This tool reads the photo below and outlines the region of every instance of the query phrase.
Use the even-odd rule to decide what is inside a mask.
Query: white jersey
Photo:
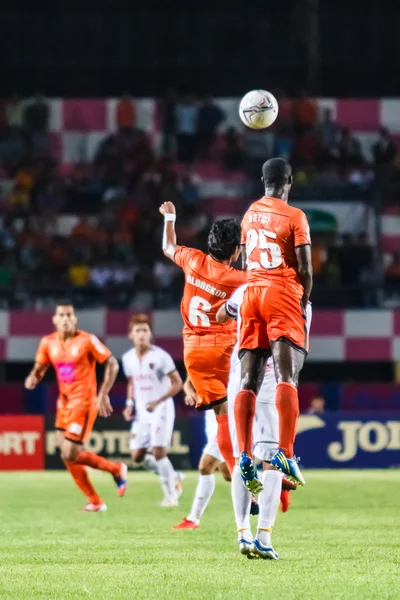
[[[167,392],[171,385],[168,375],[177,369],[171,356],[164,350],[156,346],[152,346],[149,350],[143,357],[139,358],[134,347],[122,356],[122,363],[125,376],[133,378],[133,386],[136,414],[136,421],[151,423],[153,413],[147,411],[146,406],[149,402],[157,400]],[[173,398],[168,398],[161,405],[173,404]]]

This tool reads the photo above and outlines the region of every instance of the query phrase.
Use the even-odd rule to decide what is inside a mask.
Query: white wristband
[[[134,400],[130,399],[126,399],[126,407],[133,407],[134,405]]]
[[[176,220],[176,214],[170,213],[166,213],[168,214],[164,215],[164,221],[167,222],[175,222]]]

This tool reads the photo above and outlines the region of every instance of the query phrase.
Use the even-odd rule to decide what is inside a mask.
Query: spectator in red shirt
[[[117,126],[120,131],[125,131],[130,132],[132,128],[136,126],[136,106],[135,102],[128,93],[124,93],[124,94],[118,102],[116,109],[116,118]]]

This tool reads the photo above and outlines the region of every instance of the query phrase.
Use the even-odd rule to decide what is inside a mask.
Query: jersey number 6
[[[206,313],[210,311],[212,307],[210,303],[202,297],[198,296],[194,296],[190,301],[189,310],[189,320],[192,325],[197,326],[210,327],[210,320]]]
[[[261,266],[266,269],[273,269],[279,267],[283,261],[279,245],[269,240],[276,239],[277,235],[271,231],[250,229],[247,234],[246,247],[248,266],[248,270],[253,270],[259,268],[261,262]],[[259,255],[260,264],[257,260],[251,260],[251,255],[257,247],[260,250]]]

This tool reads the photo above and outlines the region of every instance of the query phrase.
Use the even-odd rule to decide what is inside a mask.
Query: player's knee
[[[163,447],[154,447],[156,448],[152,448],[152,453],[153,455],[156,460],[161,460],[161,459],[166,457],[167,455],[167,449]]]
[[[131,452],[131,457],[134,463],[138,465],[139,465],[142,463],[143,463],[145,456],[145,451],[139,450],[134,450],[132,451]]]
[[[241,390],[244,391],[252,391],[257,394],[257,379],[246,375],[241,379]]]
[[[209,455],[205,454],[203,454],[200,460],[198,469],[201,476],[202,475],[210,475],[214,473],[218,466],[219,462],[217,459]]]
[[[80,451],[81,447],[76,444],[72,444],[66,445],[64,444],[61,449],[61,457],[63,461],[68,462],[74,462],[77,458]]]
[[[300,375],[296,374],[283,373],[278,376],[277,380],[277,384],[282,383],[288,383],[296,387],[298,387],[299,376]]]
[[[219,469],[223,477],[223,479],[227,482],[231,482],[231,475],[225,463],[223,467],[222,464]]]

